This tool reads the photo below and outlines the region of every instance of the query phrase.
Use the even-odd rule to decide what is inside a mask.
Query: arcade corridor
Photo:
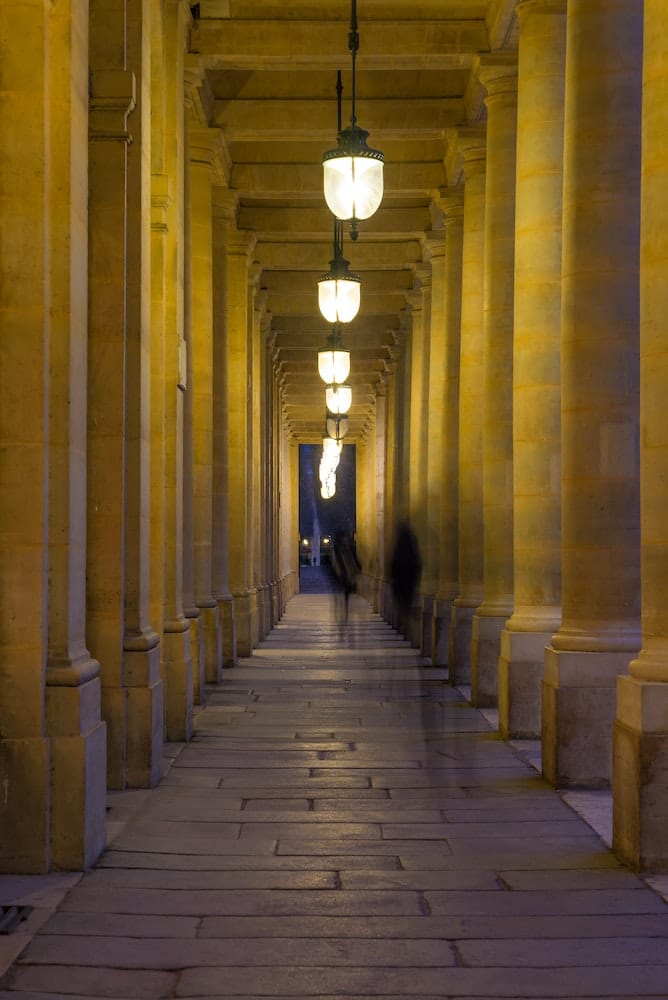
[[[290,600],[284,616],[251,657],[227,673],[196,714],[194,740],[169,747],[174,760],[158,789],[111,794],[110,847],[87,875],[0,877],[4,903],[10,895],[36,907],[22,928],[6,940],[0,963],[10,948],[30,944],[0,984],[0,1000],[82,997],[164,998],[335,998],[387,1000],[473,998],[663,1000],[668,994],[668,906],[657,891],[619,863],[594,832],[460,694],[442,669],[427,666],[412,647],[355,595],[348,629],[341,628],[332,594],[304,593]]]

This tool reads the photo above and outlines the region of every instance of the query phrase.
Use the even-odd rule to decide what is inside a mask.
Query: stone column
[[[482,129],[458,129],[458,141],[463,159],[464,197],[460,350],[459,411],[459,473],[458,478],[459,500],[459,591],[452,608],[449,660],[451,683],[468,684],[471,680],[472,616],[483,597],[482,437],[483,388],[482,383],[483,349],[483,270],[485,195],[485,138]]]
[[[481,707],[495,706],[497,702],[500,634],[512,611],[513,589],[512,393],[513,361],[513,306],[516,155],[517,127],[517,66],[515,53],[495,53],[487,57],[481,55],[478,76],[486,89],[487,121],[487,156],[484,245],[483,382],[483,601],[474,614],[472,625],[472,704]]]
[[[49,343],[50,354],[48,398],[49,456],[49,579],[58,583],[48,588],[48,655],[46,675],[46,731],[51,743],[51,866],[71,870],[90,867],[106,845],[106,728],[101,719],[100,666],[87,651],[85,631],[86,550],[86,393],[88,319],[86,295],[75,292],[87,284],[87,231],[88,85],[88,11],[68,2],[52,11],[48,82],[46,88],[50,142],[48,189],[57,193],[46,209],[49,231],[48,249]],[[20,475],[16,481],[21,489],[26,482]],[[13,338],[21,335],[13,328]]]
[[[422,557],[423,569],[412,617],[412,641],[425,657],[430,657],[433,613],[434,583],[428,574],[427,565],[428,533],[428,437],[424,429],[429,425],[430,313],[431,270],[428,264],[419,264],[415,270],[415,289],[407,298],[410,307],[411,329],[409,433],[409,464],[405,466],[403,474],[408,476],[409,500],[409,518],[418,540]]]
[[[444,213],[445,245],[444,306],[443,400],[441,416],[441,438],[442,458],[440,474],[440,501],[438,535],[439,583],[435,606],[434,639],[434,664],[442,665],[448,664],[452,606],[458,592],[458,471],[459,427],[459,378],[462,280],[463,206],[462,191],[455,188],[445,190],[438,202]]]
[[[614,730],[613,793],[613,848],[632,867],[668,871],[668,845],[666,820],[668,812],[668,608],[666,601],[668,582],[668,561],[666,557],[666,483],[668,479],[668,349],[665,334],[668,317],[668,287],[665,282],[668,236],[665,226],[656,222],[665,219],[668,202],[668,25],[662,0],[644,0],[644,50],[641,231],[640,256],[640,335],[641,423],[642,649],[630,666],[630,675],[617,678],[617,715]]]
[[[499,660],[499,730],[504,738],[538,738],[541,730],[541,690],[546,648],[561,622],[561,495],[560,491],[561,417],[561,259],[564,80],[566,30],[566,0],[522,0],[519,5],[518,121],[515,256],[513,377],[514,611],[501,635],[501,652]]]
[[[153,542],[151,572],[162,579],[162,674],[165,691],[165,730],[168,740],[188,739],[192,731],[193,693],[193,667],[189,622],[183,610],[183,499],[184,397],[187,390],[187,378],[184,331],[184,218],[185,124],[183,110],[184,56],[190,12],[183,3],[164,6],[161,22],[152,26],[153,42],[152,76],[154,101],[152,119],[153,134],[152,155],[154,173],[152,191],[153,231],[151,256],[153,305],[152,310],[152,373],[152,416],[155,442],[162,434],[161,453],[153,458],[151,490],[162,498],[155,501],[152,519]],[[155,524],[160,503],[162,507],[161,523]],[[157,426],[161,416],[162,430]]]
[[[604,786],[610,781],[616,680],[640,645],[638,397],[638,300],[642,19],[642,7],[633,0],[570,0],[567,15],[566,80],[564,154],[562,320],[562,566],[563,622],[547,650],[543,688],[543,772],[556,785]]]
[[[227,369],[226,343],[227,335],[227,244],[230,228],[233,224],[236,206],[236,196],[227,189],[216,186],[213,191],[213,452],[213,536],[212,569],[213,591],[218,604],[221,626],[222,648],[222,666],[227,669],[237,663],[236,624],[233,599],[229,582],[229,457],[228,452],[229,414],[226,395]]]
[[[396,469],[398,449],[397,394],[397,356],[399,352],[395,347],[393,355],[388,363],[385,424],[386,428],[386,437],[384,453],[384,468],[385,472],[384,495],[385,519],[384,542],[384,571],[381,606],[381,613],[384,619],[395,627],[397,622],[396,610],[393,601],[389,569],[395,537],[399,498],[396,488]]]
[[[193,573],[195,604],[199,611],[199,639],[203,649],[205,682],[211,685],[221,680],[222,655],[221,632],[217,600],[213,592],[212,555],[213,527],[213,303],[212,261],[213,249],[212,222],[212,183],[220,169],[220,133],[192,125],[189,132],[189,264],[188,273],[189,309],[186,315],[191,331],[193,381],[191,386],[193,418]]]
[[[79,163],[86,160],[87,52],[58,43],[65,38],[86,37],[86,19],[65,3],[55,13],[38,2],[0,6],[0,63],[2,67],[0,186],[3,268],[0,272],[0,378],[2,394],[0,425],[3,453],[3,479],[0,500],[3,529],[0,541],[0,572],[2,576],[0,725],[0,872],[46,873],[54,862],[63,867],[82,867],[93,862],[104,845],[105,749],[100,714],[99,666],[87,651],[83,618],[85,567],[85,446],[86,300],[71,297],[69,287],[86,286],[86,173],[71,173],[75,153]],[[65,586],[55,594],[48,580],[57,571]],[[86,766],[98,769],[85,786]]]
[[[128,195],[126,295],[127,323],[125,345],[125,507],[124,548],[125,552],[123,670],[127,693],[127,780],[130,787],[149,787],[159,783],[163,769],[163,687],[160,670],[159,622],[152,622],[150,615],[150,513],[151,422],[150,401],[151,346],[151,276],[150,255],[151,233],[151,63],[150,59],[151,7],[149,0],[136,4],[128,4],[126,10],[127,66],[134,72],[137,83],[137,105],[132,118],[132,143],[128,149],[127,191]]]
[[[406,461],[400,468],[399,474],[406,480],[408,501],[408,518],[415,533],[423,558],[426,546],[426,444],[424,430],[427,423],[427,396],[428,346],[426,334],[425,296],[422,283],[429,278],[424,267],[420,267],[414,283],[414,291],[405,295],[408,306],[409,349],[406,354],[406,393],[404,400],[406,419]],[[422,650],[424,638],[424,615],[425,611],[424,586],[425,580],[422,576],[414,601],[410,621],[410,640],[415,647]],[[428,597],[427,604],[431,612],[431,603]]]
[[[423,561],[423,578],[425,625],[422,654],[437,662],[434,643],[438,609],[443,609],[443,603],[437,600],[440,584],[440,537],[443,475],[443,467],[445,460],[444,439],[445,425],[444,410],[447,400],[446,384],[447,380],[445,310],[445,235],[443,229],[433,229],[425,234],[424,240],[431,266],[431,290],[427,383],[425,395],[428,401],[426,445],[426,519]]]
[[[375,444],[374,477],[376,521],[373,543],[376,556],[376,573],[373,588],[372,608],[378,613],[382,613],[382,588],[387,571],[385,539],[388,526],[386,518],[386,463],[387,441],[387,421],[388,403],[386,386],[384,382],[377,389],[375,408]]]
[[[252,523],[249,518],[250,493],[249,468],[251,439],[250,400],[248,387],[251,374],[249,344],[252,325],[252,314],[249,286],[249,264],[256,240],[248,233],[232,230],[228,233],[227,256],[227,284],[228,298],[226,344],[226,391],[229,415],[227,449],[229,469],[229,570],[237,630],[237,651],[239,656],[246,657],[252,653],[253,620],[252,615],[251,572]]]
[[[92,2],[90,12],[91,103],[89,169],[89,308],[87,629],[91,651],[101,664],[103,717],[107,723],[108,781],[111,788],[146,787],[157,783],[162,773],[163,707],[159,638],[150,623],[150,372],[150,67],[144,42],[150,21],[146,2],[112,15],[102,2]],[[132,136],[125,121],[132,110]]]
[[[268,526],[264,519],[263,480],[265,465],[264,451],[266,440],[264,418],[264,346],[267,324],[271,321],[266,317],[267,291],[259,288],[262,270],[258,262],[253,262],[252,273],[253,333],[252,337],[250,366],[251,370],[250,401],[251,443],[249,459],[249,479],[251,486],[251,499],[250,520],[252,544],[252,560],[251,573],[253,601],[253,648],[264,637],[268,594],[264,572],[264,555],[267,539],[266,535]]]

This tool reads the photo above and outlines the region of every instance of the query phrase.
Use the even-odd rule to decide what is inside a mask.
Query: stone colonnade
[[[434,663],[448,663],[452,682],[470,689],[474,704],[498,707],[500,733],[507,738],[542,738],[542,774],[557,787],[613,787],[615,849],[634,866],[668,869],[668,623],[665,610],[666,404],[668,385],[665,344],[667,248],[662,210],[668,198],[668,71],[665,17],[660,0],[641,5],[629,0],[519,0],[519,51],[481,57],[477,75],[487,114],[452,132],[447,187],[435,201],[437,230],[445,230],[445,262],[437,253],[425,256],[432,269],[432,284],[421,275],[420,287],[429,293],[413,306],[395,369],[388,377],[382,427],[386,479],[385,512],[398,497],[399,467],[422,473],[402,497],[422,545],[427,546],[416,618],[432,622],[409,636]],[[392,621],[391,591],[385,585],[380,609]],[[394,523],[385,519],[386,552]],[[423,393],[429,392],[425,434]],[[434,537],[441,543],[437,562],[433,557]]]
[[[191,10],[186,0],[47,5],[27,0],[0,9],[0,54],[6,86],[1,103],[0,212],[13,266],[3,269],[0,286],[3,470],[2,490],[2,647],[0,653],[0,871],[25,873],[90,867],[106,845],[106,790],[155,786],[162,778],[164,741],[190,739],[194,703],[273,626],[298,583],[292,541],[297,535],[297,449],[285,431],[270,342],[258,288],[253,238],[236,227],[236,205],[228,187],[229,157],[218,130],[208,129],[201,99],[201,73],[186,52]],[[26,53],[8,39],[30,39],[30,72],[22,63]]]

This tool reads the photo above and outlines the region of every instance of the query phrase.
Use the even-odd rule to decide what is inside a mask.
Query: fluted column
[[[485,160],[486,154],[484,132],[479,129],[460,129],[458,139],[463,159],[464,189],[464,227],[463,231],[459,401],[459,535],[458,542],[459,564],[459,591],[452,608],[449,662],[452,683],[469,683],[471,679],[472,618],[475,609],[480,605],[483,593],[482,440],[483,389],[481,376],[483,361],[483,273],[485,198]]]
[[[252,521],[249,515],[252,488],[249,471],[252,423],[250,412],[249,380],[251,376],[251,357],[249,345],[252,333],[252,307],[249,283],[249,266],[256,239],[248,233],[231,230],[228,235],[227,250],[227,284],[228,298],[226,344],[226,389],[229,415],[227,448],[229,476],[229,561],[230,586],[233,595],[237,635],[237,651],[239,656],[245,657],[251,654],[253,646],[252,593]]]
[[[445,460],[444,439],[445,423],[443,411],[447,400],[446,385],[447,381],[445,311],[445,235],[443,229],[433,229],[425,234],[424,240],[431,267],[429,326],[427,333],[429,341],[427,382],[425,395],[428,400],[428,415],[426,439],[426,517],[423,566],[424,618],[423,655],[431,657],[436,663],[434,642],[440,577],[440,555],[439,536],[441,521],[443,466]]]
[[[520,0],[519,10],[518,122],[515,253],[513,393],[514,611],[501,635],[501,653],[499,661],[499,730],[505,738],[539,737],[541,729],[541,691],[545,649],[561,621],[561,502],[560,498],[561,380],[561,256],[564,92],[565,82],[566,0]]]
[[[546,652],[543,692],[543,771],[553,784],[602,786],[610,782],[616,677],[627,670],[629,658],[640,646],[638,395],[639,302],[638,297],[642,24],[642,6],[632,0],[569,0],[567,18],[564,156],[562,319],[562,564],[563,622]]]
[[[442,456],[439,488],[440,500],[437,538],[439,567],[439,580],[435,606],[433,663],[440,665],[448,664],[452,607],[458,592],[458,466],[459,444],[459,384],[462,276],[463,214],[463,195],[461,190],[454,188],[444,190],[438,202],[444,212],[445,258],[443,322],[444,328],[441,433]]]
[[[487,121],[487,158],[484,243],[483,384],[483,601],[474,614],[472,625],[472,704],[482,707],[497,705],[498,665],[501,632],[512,611],[513,589],[512,397],[513,357],[513,306],[516,142],[517,138],[517,66],[515,53],[496,53],[480,60],[478,75],[486,89]]]
[[[155,439],[162,435],[162,453],[153,455],[151,490],[154,497],[151,528],[153,535],[151,573],[162,578],[162,663],[165,709],[165,731],[168,740],[188,739],[192,729],[193,699],[193,663],[189,620],[185,617],[183,601],[183,490],[184,400],[188,387],[184,332],[184,222],[185,124],[183,110],[184,54],[191,11],[182,3],[163,6],[161,23],[152,25],[154,57],[152,63],[153,94],[152,193],[152,245],[151,256],[152,282],[152,419]]]
[[[221,631],[217,599],[213,592],[212,554],[213,528],[213,382],[214,377],[212,256],[213,252],[212,217],[212,184],[220,168],[217,162],[220,156],[218,131],[194,127],[189,130],[189,204],[190,218],[189,237],[190,265],[188,271],[190,308],[186,314],[191,328],[193,381],[190,389],[193,399],[193,519],[194,599],[199,612],[199,636],[204,655],[204,676],[207,683],[217,683],[221,678],[222,656]]]
[[[668,321],[668,287],[665,280],[668,255],[668,233],[662,223],[668,210],[668,25],[662,0],[644,0],[644,40],[641,238],[640,253],[641,506],[642,650],[630,666],[630,675],[617,678],[617,716],[614,729],[613,791],[613,847],[624,860],[635,867],[659,871],[668,871],[668,845],[666,819],[668,812],[668,684],[668,567],[666,536],[666,483],[668,479],[668,347],[665,334]]]

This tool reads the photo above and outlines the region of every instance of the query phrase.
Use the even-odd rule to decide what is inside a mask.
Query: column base
[[[207,684],[219,684],[222,678],[222,640],[218,604],[209,605],[198,605],[199,611],[199,628],[200,642],[203,646],[204,662],[204,679]],[[203,692],[200,687],[199,696],[199,703],[201,703]]]
[[[471,656],[472,634],[472,619],[477,605],[459,605],[455,600],[451,610],[450,646],[449,653],[450,675],[450,683],[467,685],[471,683]]]
[[[235,617],[237,629],[237,652],[239,657],[248,657],[251,655],[253,646],[252,641],[252,612],[251,595],[249,591],[244,593],[237,593],[233,595]]]
[[[89,661],[94,670],[92,677],[81,670],[47,670],[46,703],[47,731],[50,737],[51,758],[50,867],[71,871],[91,868],[106,846],[106,725],[100,719],[101,688],[98,663]]]
[[[185,611],[185,618],[187,622],[190,635],[189,643],[192,657],[192,678],[193,700],[195,704],[201,704],[206,681],[205,668],[205,646],[200,623],[200,616],[199,609],[190,608]]]
[[[258,610],[258,591],[254,587],[250,592],[250,623],[251,649],[248,655],[251,655],[253,649],[257,647],[260,639],[259,615]]]
[[[165,631],[163,635],[162,648],[162,661],[164,684],[164,716],[166,737],[168,741],[179,742],[190,741],[192,734],[194,691],[193,661],[191,653],[191,643],[193,630],[197,630],[198,618],[183,619],[183,631]]]
[[[515,632],[504,629],[501,634],[501,647],[499,661],[498,692],[499,732],[503,739],[539,739],[541,734],[541,690],[544,671],[545,648],[550,644],[553,632]]]
[[[423,657],[431,659],[433,652],[433,642],[434,610],[435,600],[432,594],[422,595],[422,611],[421,634],[420,650]]]
[[[473,705],[480,708],[496,707],[498,700],[498,669],[500,650],[500,637],[509,616],[509,612],[499,616],[487,616],[476,613],[472,616],[471,655],[471,700]]]
[[[272,627],[279,621],[282,614],[281,599],[281,588],[280,581],[274,580],[271,586],[272,612]]]
[[[77,871],[91,869],[106,847],[106,790],[104,779],[106,772],[106,725],[100,721],[89,732],[78,736],[53,738],[51,752],[51,867],[62,871]]]
[[[111,687],[103,685],[101,692],[101,714],[106,726],[106,753],[107,779],[106,783],[109,790],[125,790],[127,782],[126,768],[127,716],[127,703],[126,688],[119,685]]]
[[[164,707],[163,696],[163,683],[161,677],[161,647],[157,644],[150,648],[142,650],[123,650],[123,673],[127,682],[126,775],[126,786],[133,788],[153,787],[159,783],[163,772]]]
[[[50,745],[46,738],[0,740],[0,787],[4,790],[0,800],[0,871],[7,873],[39,874],[48,872],[50,867],[49,822],[50,776]]]
[[[613,849],[622,860],[637,870],[668,871],[668,841],[665,836],[668,825],[668,683],[647,682],[628,675],[617,678],[617,718],[614,724],[613,747]]]
[[[626,672],[632,656],[629,652],[609,651],[573,651],[559,650],[550,645],[545,650],[545,672],[542,684],[542,769],[545,778],[556,787],[606,788],[610,785],[612,766],[612,729],[615,716],[615,688],[618,675]]]
[[[237,661],[237,652],[236,629],[234,600],[230,594],[218,599],[219,615],[221,623],[222,643],[222,665],[224,669],[234,667]]]
[[[452,601],[437,598],[434,603],[434,634],[432,662],[434,666],[448,666],[450,630]]]

